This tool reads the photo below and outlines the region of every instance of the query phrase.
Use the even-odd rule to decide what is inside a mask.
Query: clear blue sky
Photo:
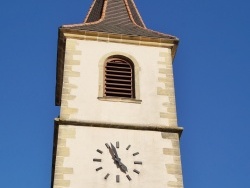
[[[187,1],[181,0],[172,1],[166,0],[134,0],[148,28],[178,36],[181,41],[175,58],[174,67],[178,117],[179,125],[185,128],[181,140],[181,146],[184,180],[185,188],[246,188],[250,187],[250,68],[250,1],[246,0],[237,1],[233,0],[191,0]],[[53,135],[53,120],[59,113],[59,109],[54,104],[57,42],[57,29],[61,24],[80,23],[84,19],[93,0],[45,0],[41,1],[33,0],[11,0],[2,2],[0,8],[0,55],[0,84],[1,88],[0,97],[1,104],[0,123],[0,180],[1,188],[50,188]]]

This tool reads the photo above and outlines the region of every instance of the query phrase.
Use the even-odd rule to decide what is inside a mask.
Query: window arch
[[[101,57],[98,65],[99,71],[98,92],[98,99],[100,100],[107,101],[120,102],[137,103],[141,103],[142,101],[140,98],[139,73],[141,69],[137,60],[137,59],[130,54],[125,53],[120,51],[118,52],[111,52],[106,54],[102,57]],[[118,64],[118,62],[129,65],[132,73],[132,75],[131,79],[132,79],[130,87],[132,87],[132,91],[131,95],[121,96],[123,95],[111,95],[110,93],[106,94],[105,92],[109,85],[114,86],[118,86],[119,82],[115,84],[111,84],[114,83],[109,81],[107,85],[106,82],[106,77],[110,75],[107,74],[111,71],[106,71],[106,65],[108,70],[111,65],[110,62]],[[121,74],[122,71],[118,72],[118,70],[114,70],[116,74]],[[123,86],[121,82],[119,86]],[[126,70],[125,73],[123,74],[126,74]]]
[[[104,97],[112,97],[129,98],[134,99],[135,97],[135,82],[134,69],[134,65],[132,61],[127,58],[119,56],[114,56],[108,58],[105,63],[104,72]]]

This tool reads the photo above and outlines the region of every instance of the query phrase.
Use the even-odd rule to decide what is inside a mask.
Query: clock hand
[[[121,159],[120,159],[116,150],[113,144],[111,143],[110,142],[111,146],[111,149],[113,153],[114,159],[118,164],[120,163]]]
[[[112,143],[110,143],[111,145],[111,149],[113,153],[115,158],[114,159],[119,165],[121,160],[122,159],[120,159],[116,150],[116,149]]]
[[[127,172],[128,171],[126,166],[122,163],[120,158],[119,157],[116,149],[112,143],[111,144],[111,148],[112,150],[115,155],[115,160],[118,164],[118,165],[121,169],[122,171]]]
[[[118,158],[119,159],[118,153],[117,153],[116,149],[112,143],[109,144],[111,144],[111,148],[114,154],[115,154],[115,158]]]
[[[114,159],[115,161],[116,157],[115,154],[111,147],[108,147],[109,150],[112,157],[112,159]],[[107,145],[109,146],[108,143]]]
[[[120,167],[122,171],[126,173],[128,170],[126,166],[121,162],[119,162],[119,167]]]
[[[114,160],[116,164],[120,167],[122,166],[122,165],[126,167],[127,166],[123,165],[120,161],[122,160],[118,157],[118,154],[115,148],[111,142],[110,145],[111,143],[111,147],[108,147],[113,160]],[[126,170],[124,167],[122,168],[125,170]]]

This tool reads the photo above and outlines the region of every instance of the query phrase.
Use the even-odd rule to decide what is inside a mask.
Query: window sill
[[[104,101],[118,102],[133,103],[141,104],[142,100],[128,98],[116,97],[98,97],[99,100]]]

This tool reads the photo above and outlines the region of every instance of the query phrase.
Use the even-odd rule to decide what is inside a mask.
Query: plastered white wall
[[[82,127],[75,127],[76,137],[73,139],[68,139],[66,145],[70,150],[70,156],[65,158],[63,166],[73,168],[73,174],[65,174],[65,179],[70,180],[70,188],[77,188],[81,187],[92,188],[140,188],[138,187],[147,188],[168,188],[168,182],[177,180],[173,175],[167,173],[166,166],[165,164],[174,162],[172,157],[169,157],[163,154],[163,148],[172,148],[171,140],[161,138],[161,132],[127,130],[106,128]],[[116,141],[119,141],[120,145],[119,149],[117,149],[119,156],[128,169],[128,173],[133,180],[129,182],[125,175],[114,163],[110,154],[104,144],[112,142],[114,145]],[[132,163],[136,160],[142,161],[143,165],[136,165]],[[120,174],[120,183],[116,183],[115,176]],[[102,159],[102,162],[93,162],[93,158],[97,158]],[[109,177],[106,181],[104,178],[107,173],[111,173]],[[139,175],[133,172],[134,168],[140,171]],[[103,154],[97,153],[97,149],[103,150]],[[99,167],[104,167],[99,172],[95,169]],[[130,149],[126,151],[126,147],[130,144],[131,145]],[[136,156],[131,155],[136,152],[140,154]]]
[[[170,61],[172,60],[171,55],[171,49],[157,47],[133,45],[129,44],[110,43],[104,42],[70,39],[66,39],[73,41],[73,40],[77,41],[76,50],[81,51],[81,55],[75,55],[73,58],[80,61],[80,65],[73,66],[72,71],[81,72],[79,77],[69,77],[69,83],[77,86],[76,88],[71,90],[71,95],[75,96],[74,100],[67,101],[67,107],[77,109],[77,113],[70,114],[69,120],[81,121],[100,122],[116,123],[140,125],[163,125],[168,126],[168,120],[160,117],[160,112],[162,112],[162,104],[167,101],[167,96],[164,97],[157,95],[157,89],[159,73],[159,68],[158,61],[161,61],[160,53],[167,53]],[[140,68],[139,75],[139,80],[140,100],[142,100],[141,104],[120,102],[114,102],[98,100],[99,69],[98,66],[102,57],[109,53],[124,54],[130,54],[138,63]]]

